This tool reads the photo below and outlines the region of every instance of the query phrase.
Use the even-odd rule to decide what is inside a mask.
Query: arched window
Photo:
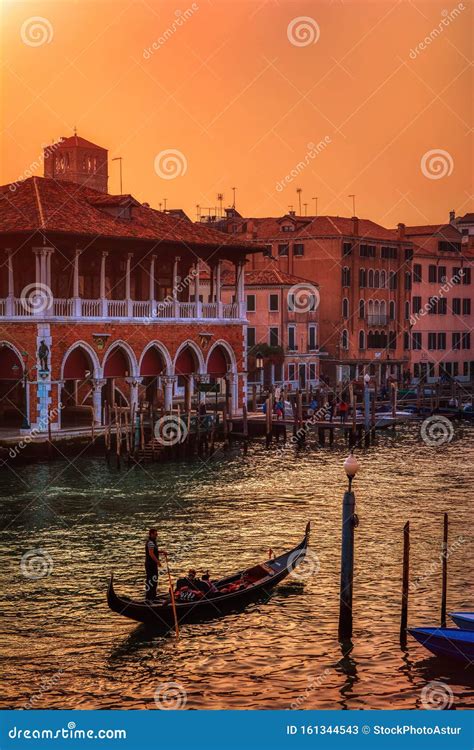
[[[365,350],[365,332],[362,330],[360,330],[359,333],[359,349],[361,350]]]
[[[359,317],[360,319],[364,319],[365,317],[365,303],[364,299],[360,299],[359,304]]]
[[[362,269],[359,269],[359,287],[361,288],[365,288],[366,286],[366,272],[364,268],[360,268]]]
[[[385,301],[381,301],[380,304],[380,308],[379,313],[382,319],[380,321],[381,324],[384,324],[385,320],[384,319],[386,315],[386,303]]]
[[[386,274],[385,270],[382,270],[380,274],[380,284],[381,288],[386,288],[387,281],[386,280]]]
[[[379,288],[380,286],[380,274],[378,270],[376,270],[374,274],[374,286],[375,288]]]
[[[374,273],[372,269],[368,271],[368,287],[370,288],[374,288]]]
[[[389,316],[390,320],[395,320],[395,303],[394,301],[390,301],[389,306]]]
[[[407,302],[405,302],[405,320],[409,320],[410,318],[410,304],[407,300]]]
[[[349,318],[349,301],[347,298],[343,298],[342,303],[342,316],[345,320]]]
[[[342,286],[345,287],[349,287],[350,285],[350,268],[346,266],[342,268]]]
[[[343,329],[341,337],[341,345],[342,349],[347,350],[349,347],[349,335],[347,329]]]

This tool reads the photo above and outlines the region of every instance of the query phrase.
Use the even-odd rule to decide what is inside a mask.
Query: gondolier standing
[[[158,579],[159,555],[162,554],[162,555],[166,554],[166,550],[159,550],[157,542],[157,531],[155,528],[151,528],[146,542],[145,551],[146,586],[146,600],[152,600],[156,598]]]

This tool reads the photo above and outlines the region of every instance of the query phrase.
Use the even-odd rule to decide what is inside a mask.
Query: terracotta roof
[[[201,226],[156,210],[140,203],[131,196],[110,196],[76,183],[50,178],[32,177],[21,182],[0,187],[0,233],[31,233],[39,230],[52,233],[65,233],[90,237],[104,237],[120,239],[135,239],[172,242],[203,246],[239,248],[251,252],[259,251],[254,245],[234,236],[224,234],[212,228]],[[104,209],[113,205],[122,205],[124,200],[130,204],[130,218],[117,218]]]
[[[464,223],[474,223],[474,213],[466,213],[465,215],[456,219],[457,223],[461,224]]]
[[[446,224],[430,225],[408,226],[405,227],[405,232],[407,236],[440,236],[449,239],[461,238],[461,234],[457,228],[451,224]]]
[[[276,267],[267,267],[269,268],[251,270],[245,271],[245,286],[293,286],[297,284],[310,284],[317,287],[318,284],[303,278],[287,273]],[[235,275],[233,271],[229,270],[225,270],[222,274],[222,283],[228,285],[234,283]]]
[[[353,237],[353,219],[348,217],[330,216],[306,217],[288,217],[282,218],[296,221],[296,231],[286,233],[281,231],[282,217],[276,217],[251,218],[239,220],[238,224],[247,223],[247,231],[252,232],[255,239],[266,240],[275,240],[279,238],[283,241],[292,238],[304,239],[335,236],[346,237]],[[386,240],[392,243],[398,239],[392,231],[368,219],[359,218],[357,231],[360,239]],[[231,219],[229,223],[237,223]]]
[[[60,138],[61,146],[70,147],[79,147],[100,149],[106,152],[106,149],[83,138],[77,135],[74,135],[66,138],[64,137]]]

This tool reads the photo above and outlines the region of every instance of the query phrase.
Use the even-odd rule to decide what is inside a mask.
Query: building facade
[[[200,380],[221,380],[234,412],[240,409],[246,390],[246,374],[244,265],[256,248],[240,238],[225,237],[211,228],[200,227],[187,220],[155,210],[127,195],[113,196],[105,192],[104,172],[100,188],[90,188],[82,173],[71,181],[58,176],[56,165],[53,177],[35,177],[0,188],[0,422],[4,426],[44,431],[74,425],[83,418],[102,425],[105,406],[138,404],[141,400],[170,409],[175,398],[188,398]],[[70,139],[64,139],[66,151],[53,151],[58,164],[82,165],[83,142],[71,150]],[[221,270],[224,262],[235,268],[234,302],[226,303],[223,296]],[[207,264],[211,277],[208,300],[203,304],[200,289],[200,265]],[[92,161],[91,183],[97,187],[98,176]]]

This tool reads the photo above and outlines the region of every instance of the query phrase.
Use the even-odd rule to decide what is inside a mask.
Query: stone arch
[[[165,378],[172,373],[172,362],[168,351],[164,345],[157,341],[151,341],[144,349],[140,357],[138,367],[139,375],[141,380],[142,392],[146,401],[154,408],[163,405],[165,401],[165,390],[162,389],[166,382]]]
[[[103,373],[104,377],[126,377],[125,373],[128,372],[128,376],[133,377],[138,375],[138,367],[135,353],[128,343],[122,340],[119,340],[112,343],[108,348],[103,357]],[[126,369],[122,367],[123,362],[112,363],[111,358],[118,352],[125,353],[128,358],[128,363],[129,367]],[[111,372],[115,369],[116,372],[123,369],[123,375],[107,375],[107,370]],[[118,365],[113,368],[113,364]]]
[[[168,350],[160,341],[151,341],[144,349],[140,357],[138,365],[138,371],[140,375],[146,375],[150,373],[142,372],[143,367],[146,362],[146,357],[147,353],[155,349],[161,357],[165,365],[165,375],[171,375],[173,370],[173,363]]]
[[[217,340],[213,345],[208,353],[206,361],[206,372],[214,382],[223,381],[224,387],[220,389],[230,400],[230,408],[233,414],[236,411],[238,402],[238,386],[237,363],[234,350],[225,340]]]
[[[197,344],[191,340],[186,340],[181,344],[176,352],[173,362],[173,370],[176,375],[185,374],[192,374],[184,371],[190,368],[186,367],[183,360],[185,358],[179,359],[188,348],[194,357],[195,364],[198,367],[193,372],[204,373],[205,371],[205,362],[201,351]],[[180,373],[177,369],[182,366],[182,372]]]
[[[105,387],[102,393],[108,405],[131,406],[137,403],[138,393],[137,382],[138,372],[138,365],[135,353],[128,343],[122,340],[116,340],[109,346],[103,357],[103,377],[105,381]]]
[[[237,373],[237,367],[235,353],[230,345],[224,340],[217,340],[212,346],[209,352],[207,357],[205,371],[209,374],[213,374],[209,372],[209,364],[212,363],[212,359],[213,353],[220,350],[223,351],[227,361],[227,370],[235,374]]]
[[[61,376],[60,399],[62,405],[61,412],[61,427],[68,427],[82,425],[89,425],[91,421],[91,410],[94,411],[93,382],[100,374],[101,368],[97,354],[90,345],[83,341],[77,341],[68,348],[63,357],[61,365]],[[94,413],[94,422],[98,420]]]
[[[3,426],[14,427],[20,427],[25,421],[28,410],[28,393],[23,386],[23,377],[25,369],[25,364],[21,353],[16,346],[7,341],[0,341],[0,422]]]
[[[84,341],[80,340],[71,345],[64,354],[61,366],[61,379],[65,379],[66,366],[68,358],[78,349],[82,350],[88,357],[92,366],[90,377],[99,378],[102,370],[98,356],[92,347]]]

